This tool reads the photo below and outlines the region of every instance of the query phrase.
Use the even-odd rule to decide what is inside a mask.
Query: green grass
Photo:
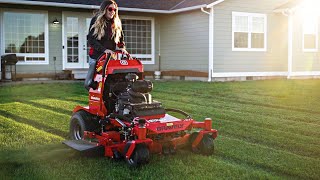
[[[271,80],[267,81],[233,82],[223,83],[188,82],[154,82],[153,98],[162,102],[165,107],[182,109],[192,115],[194,119],[201,121],[208,117],[213,118],[213,127],[219,130],[219,135],[215,142],[216,150],[214,155],[210,156],[197,155],[185,150],[178,151],[176,155],[153,155],[149,164],[137,169],[129,169],[124,161],[117,162],[103,157],[85,157],[61,144],[64,139],[68,138],[68,131],[69,121],[73,108],[77,105],[86,105],[88,97],[82,83],[63,83],[4,86],[0,87],[0,179],[101,179],[264,179],[320,179],[320,80]]]

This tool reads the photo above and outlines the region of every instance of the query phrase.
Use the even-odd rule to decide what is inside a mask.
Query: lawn
[[[320,179],[320,80],[270,80],[265,81],[231,82],[223,83],[189,82],[154,82],[153,98],[162,102],[166,108],[179,108],[193,115],[194,119],[201,121],[206,117],[211,117],[213,121],[213,127],[219,130],[219,135],[215,142],[216,150],[214,155],[210,156],[197,155],[185,150],[178,151],[176,155],[153,155],[149,164],[137,169],[128,168],[124,161],[115,161],[102,157],[84,157],[60,143],[68,137],[68,128],[72,110],[78,104],[87,105],[87,94],[82,83],[64,83],[32,84],[8,86],[0,86],[0,179],[147,179],[292,179]]]

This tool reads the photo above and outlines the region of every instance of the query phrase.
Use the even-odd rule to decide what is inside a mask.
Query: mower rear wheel
[[[79,111],[75,113],[74,113],[70,121],[70,138],[74,140],[80,140],[83,138],[84,132],[85,131],[92,131],[95,129],[93,125],[92,118],[90,114],[84,111]]]
[[[214,139],[208,134],[204,134],[203,137],[197,147],[193,148],[192,149],[192,144],[197,137],[199,133],[197,132],[195,132],[191,134],[189,140],[190,146],[193,152],[200,154],[207,155],[212,155],[214,152]]]
[[[149,162],[149,158],[150,154],[149,150],[145,144],[137,144],[130,158],[128,159],[126,159],[126,161],[130,167],[137,167],[141,165],[145,164]],[[130,147],[127,147],[124,149],[128,149]]]

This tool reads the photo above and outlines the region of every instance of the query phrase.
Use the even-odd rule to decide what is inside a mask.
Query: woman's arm
[[[125,46],[124,38],[124,34],[122,30],[121,32],[121,36],[119,40],[119,44],[118,42],[117,47],[120,49],[126,49]]]
[[[87,39],[89,46],[93,48],[98,51],[103,52],[107,50],[108,49],[104,47],[96,38],[96,36],[95,38],[93,34],[94,32],[94,28],[91,29],[91,28],[95,22],[97,18],[95,17],[94,16],[91,20],[89,30],[89,32],[87,36]]]
[[[123,53],[127,55],[128,57],[128,59],[132,59],[132,58],[128,52],[127,51],[125,45],[124,38],[124,34],[122,30],[121,33],[120,41],[117,45],[117,46],[122,52]]]

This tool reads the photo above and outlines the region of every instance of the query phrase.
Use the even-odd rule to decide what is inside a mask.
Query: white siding
[[[161,70],[192,70],[197,71],[208,72],[208,53],[209,43],[209,14],[202,13],[200,9],[195,11],[169,15],[162,15],[160,20],[161,22],[160,32],[161,34]]]
[[[268,72],[287,71],[287,32],[288,28],[287,23],[287,18],[281,14],[275,14],[273,10],[286,1],[284,0],[270,0],[266,1],[246,0],[238,1],[240,0],[227,0],[222,3],[214,7],[214,55],[213,70],[215,73],[224,72]],[[232,12],[237,12],[258,13],[267,14],[267,52],[247,52],[249,51],[240,52],[232,51]]]

